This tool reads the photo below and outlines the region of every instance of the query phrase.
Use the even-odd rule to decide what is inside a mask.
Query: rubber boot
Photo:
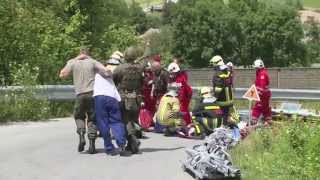
[[[96,153],[95,146],[95,139],[90,139],[89,142],[90,143],[88,151],[89,154],[95,154]]]
[[[141,143],[140,142],[135,135],[130,135],[128,138],[128,143],[126,148],[125,149],[125,150],[133,152],[131,153],[133,154],[137,154],[139,151],[139,147]]]
[[[120,146],[119,151],[120,156],[127,157],[131,155],[131,152],[126,150],[126,147],[124,146]]]
[[[85,135],[84,137],[85,133],[84,132],[80,132],[79,135],[79,139],[78,152],[80,152],[84,151],[84,148],[86,144],[85,139]]]

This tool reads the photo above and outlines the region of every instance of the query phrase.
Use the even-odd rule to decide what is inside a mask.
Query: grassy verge
[[[303,3],[305,7],[316,8],[320,8],[320,1],[318,0],[303,0]]]
[[[232,156],[235,164],[241,168],[245,180],[255,180],[257,179],[262,180],[277,179],[281,180],[292,179],[290,180],[299,179],[319,179],[320,175],[320,158],[318,157],[320,153],[320,125],[309,124],[298,122],[289,124],[285,124],[269,129],[258,130],[254,132],[237,146],[232,152]]]
[[[8,102],[4,102],[0,103],[0,123],[23,121],[44,121],[53,118],[64,117],[71,116],[73,111],[73,102],[68,101],[58,101],[60,102],[51,101],[28,99],[26,100],[20,99]]]

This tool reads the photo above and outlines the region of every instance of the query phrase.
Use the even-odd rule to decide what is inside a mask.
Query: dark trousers
[[[227,107],[221,107],[222,113],[223,111],[223,116],[222,121],[223,125],[228,125],[228,121],[230,109],[232,107],[229,106],[225,106]]]
[[[77,129],[77,133],[86,133],[86,120],[87,118],[88,135],[88,139],[95,139],[97,134],[97,130],[95,117],[94,108],[94,101],[92,96],[92,92],[87,92],[89,93],[84,93],[77,95],[75,102],[74,113],[74,118],[76,123]]]
[[[112,133],[116,140],[117,146],[121,147],[125,146],[126,142],[126,138],[125,127],[122,121],[121,111],[119,102],[114,98],[107,96],[95,96],[95,108],[97,123],[98,128],[104,140],[104,146],[106,151],[110,151],[114,149],[110,135],[110,128],[112,132]]]
[[[136,135],[137,131],[137,126],[136,128],[135,124],[139,124],[138,121],[139,115],[139,111],[135,110],[126,110],[124,106],[124,104],[122,104],[122,112],[125,124],[126,124],[127,135],[129,136],[132,135]]]

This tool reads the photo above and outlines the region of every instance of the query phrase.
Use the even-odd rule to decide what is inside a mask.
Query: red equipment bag
[[[141,108],[139,114],[139,123],[142,129],[147,130],[151,127],[153,120],[151,113],[146,109],[145,108]]]

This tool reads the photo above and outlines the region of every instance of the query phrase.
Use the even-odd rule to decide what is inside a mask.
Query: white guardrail
[[[75,97],[74,86],[70,85],[43,85],[41,86],[37,86],[35,89],[35,98],[39,98],[43,99],[44,98],[50,100],[71,100],[75,99]],[[316,90],[294,89],[271,89],[272,93],[272,99],[277,100],[320,100],[320,90]],[[20,91],[24,88],[20,86],[9,86],[5,87],[0,87],[0,96],[2,97],[7,93],[16,91],[18,92]],[[245,88],[236,88],[235,91],[235,98],[238,99],[242,99],[243,94],[248,90]],[[194,91],[195,96],[196,95],[200,87],[193,87]]]

